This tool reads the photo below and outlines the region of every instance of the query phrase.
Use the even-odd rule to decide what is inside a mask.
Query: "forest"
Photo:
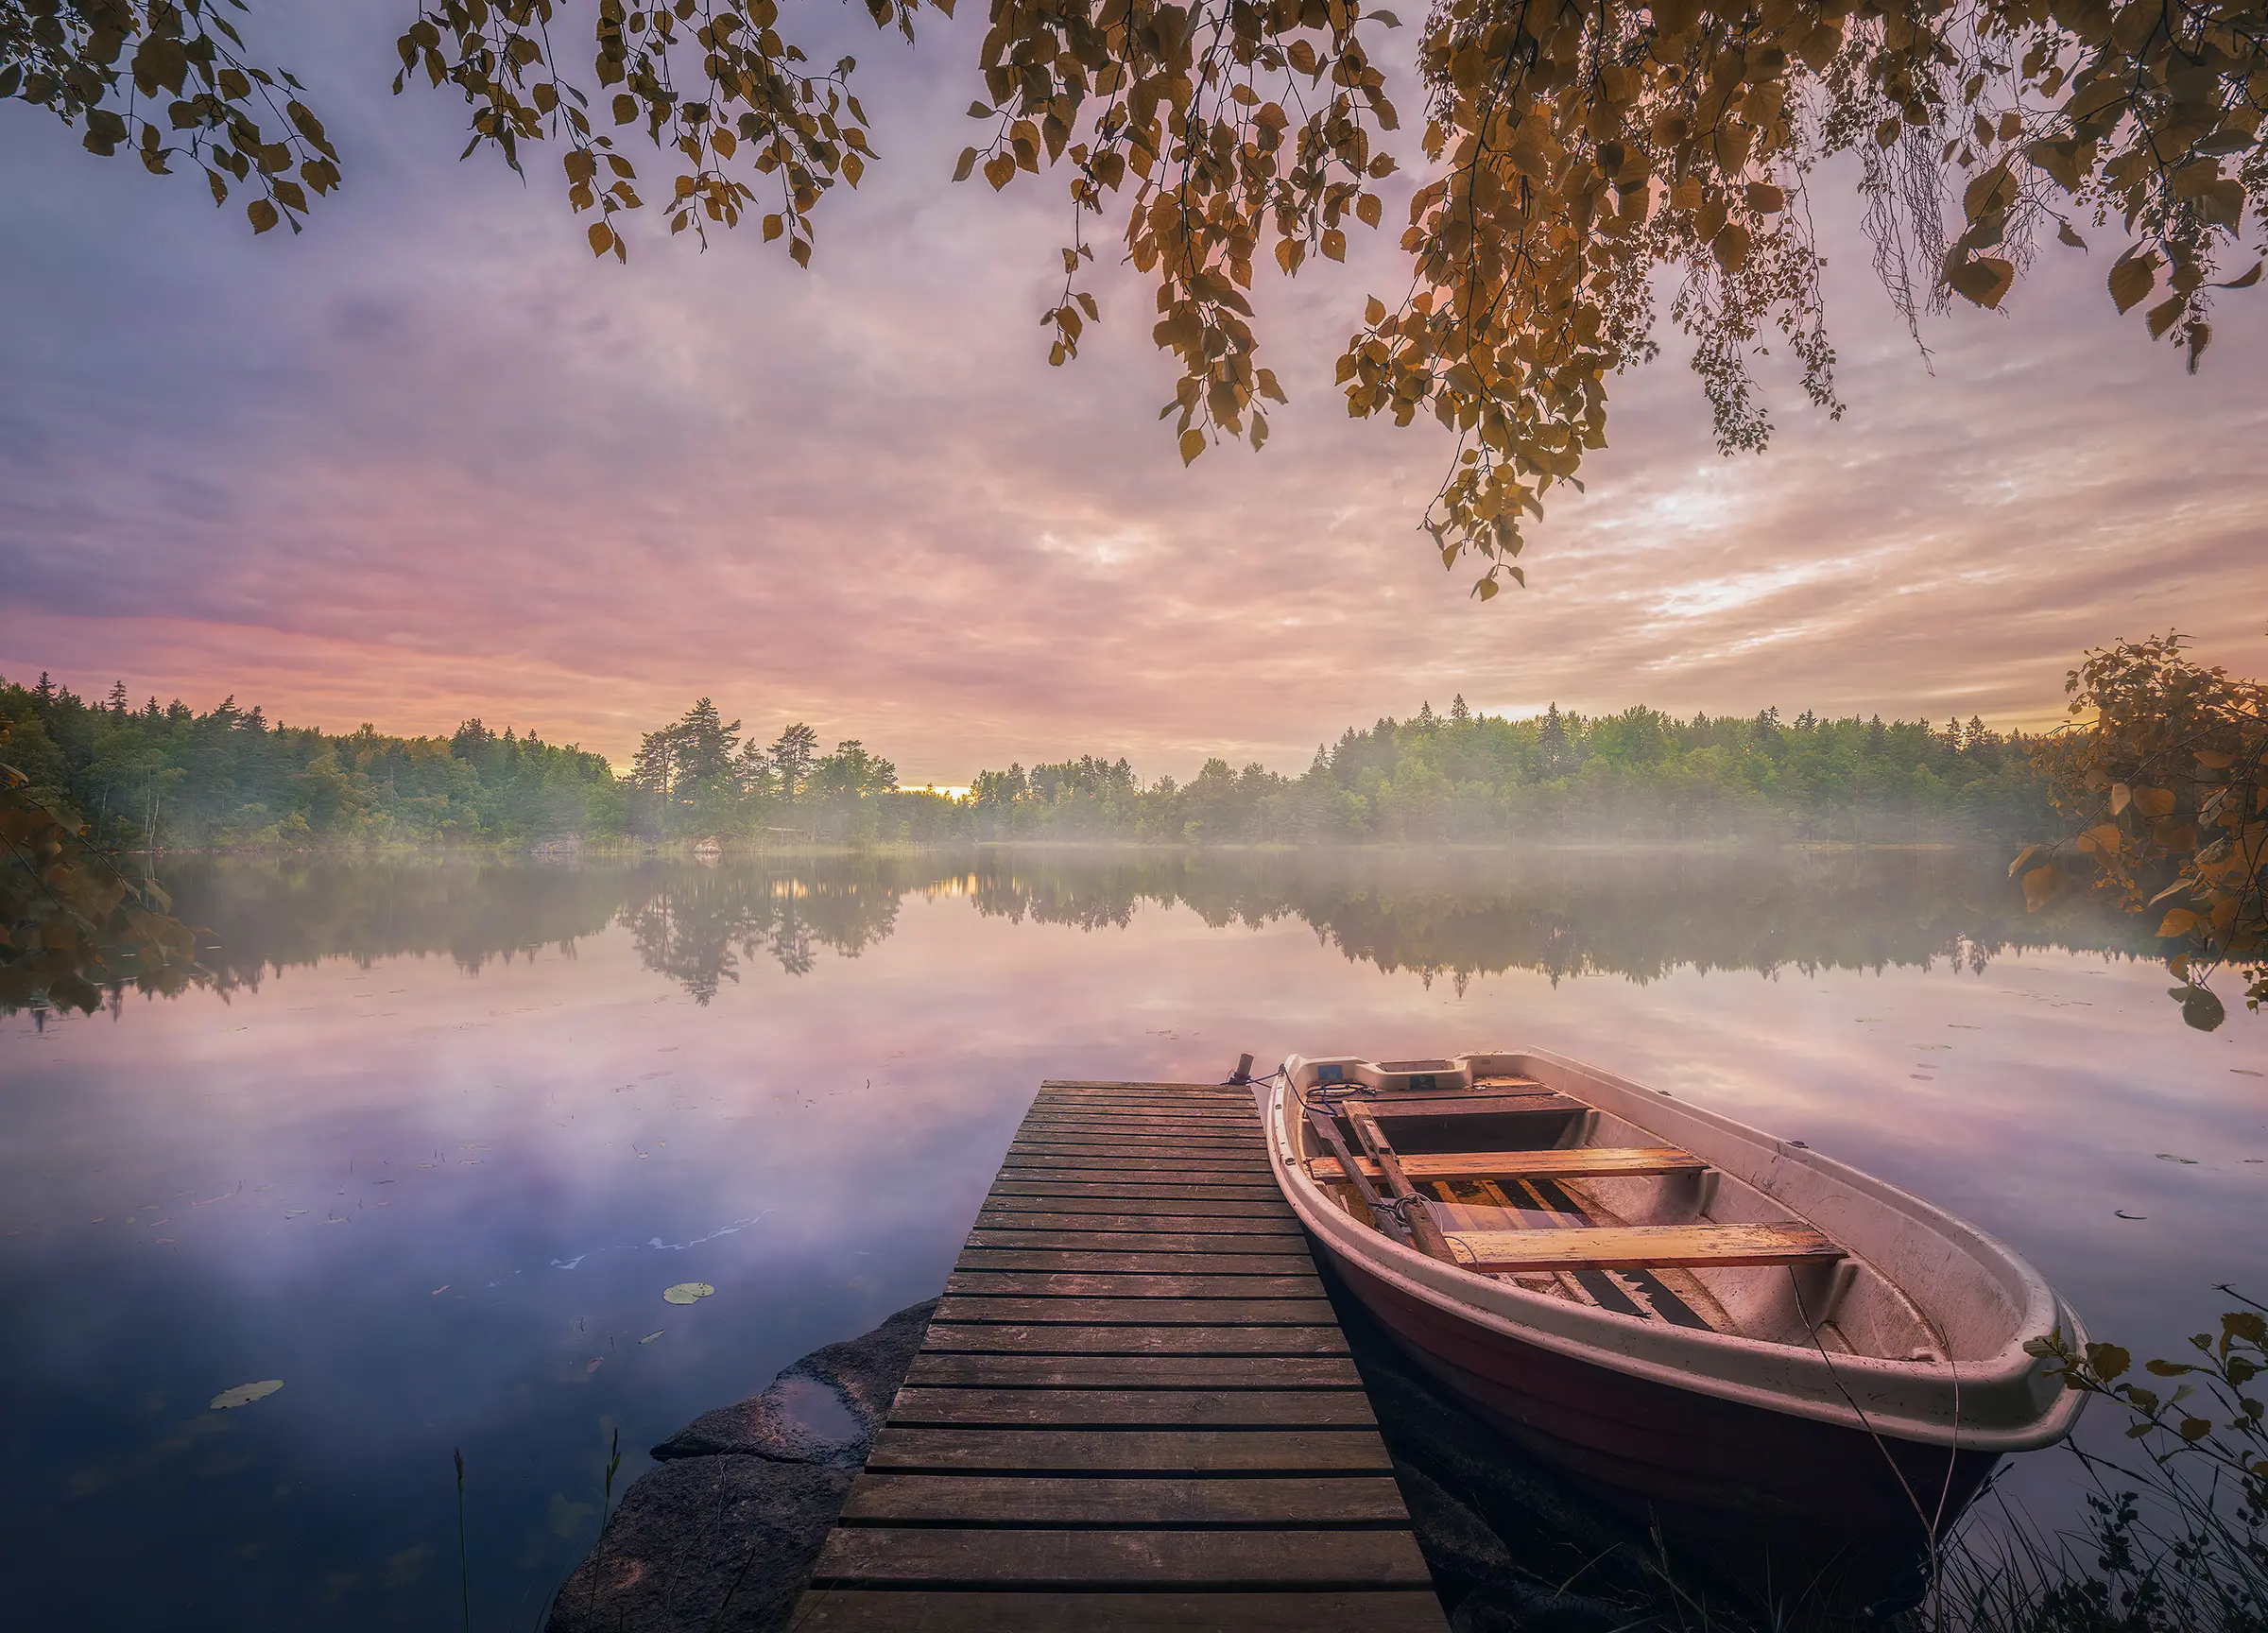
[[[2045,781],[2033,767],[2036,739],[1968,722],[1817,716],[1672,716],[1643,707],[1594,717],[1557,709],[1521,720],[1472,713],[1463,701],[1346,731],[1297,777],[1214,757],[1189,782],[1142,779],[1127,759],[1089,755],[979,772],[965,797],[902,788],[894,764],[850,738],[825,754],[808,724],[789,723],[767,744],[702,697],[679,719],[644,735],[631,765],[619,770],[600,754],[471,718],[446,737],[388,736],[369,724],[347,735],[275,722],[230,698],[203,713],[180,701],[133,703],[122,684],[91,700],[43,676],[32,686],[0,679],[5,754],[43,800],[87,823],[100,844],[127,851],[297,851],[452,845],[525,846],[558,842],[912,845],[1015,841],[1125,842],[1169,845],[1766,840],[1880,842],[2036,839],[2055,825]]]

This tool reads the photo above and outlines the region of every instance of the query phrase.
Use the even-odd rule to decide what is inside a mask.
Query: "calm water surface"
[[[794,1357],[936,1292],[1033,1089],[1043,1076],[1218,1079],[1240,1052],[1404,1055],[1530,1043],[1560,1050],[1805,1141],[1967,1214],[2034,1259],[2100,1334],[2161,1354],[2226,1303],[2213,1284],[2268,1285],[2268,1025],[2240,1011],[2215,1035],[2185,1030],[2132,929],[2075,906],[2027,919],[1994,859],[1952,856],[1253,858],[988,855],[796,867],[200,864],[176,871],[180,907],[215,935],[215,987],[74,1020],[0,1019],[0,1364],[13,1457],[0,1506],[16,1626],[437,1628],[460,1619],[454,1449],[462,1448],[474,1625],[524,1629],[595,1534],[608,1444],[619,1429],[626,1485],[648,1446],[698,1411],[753,1391]],[[2053,1453],[2019,1471],[2016,1489],[2049,1513],[2069,1503],[2069,1465]],[[283,1388],[235,1411],[207,1407],[220,1390],[274,1378]],[[688,1308],[661,1297],[687,1280],[717,1290]]]

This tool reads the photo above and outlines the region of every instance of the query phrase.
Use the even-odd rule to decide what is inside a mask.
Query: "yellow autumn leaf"
[[[2028,871],[2023,875],[2022,885],[2028,910],[2036,910],[2059,894],[2064,886],[2064,876],[2060,868],[2053,863]]]
[[[1947,269],[1947,282],[1955,292],[1981,307],[1996,309],[2014,283],[2015,267],[2011,261],[1996,257],[1981,257],[1957,263]]]
[[[2158,258],[2154,252],[2121,260],[2112,269],[2107,280],[2108,287],[2119,312],[2123,315],[2143,300],[2155,285]]]

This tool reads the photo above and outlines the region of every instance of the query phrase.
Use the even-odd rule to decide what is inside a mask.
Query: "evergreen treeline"
[[[1491,842],[1521,837],[1677,840],[1744,835],[1870,841],[1950,837],[2033,837],[2053,824],[2044,782],[2030,767],[2031,740],[1952,720],[1940,731],[1923,720],[1821,719],[1808,711],[1791,722],[1771,708],[1753,717],[1697,715],[1684,722],[1645,707],[1591,718],[1556,710],[1521,721],[1471,713],[1459,696],[1445,715],[1426,705],[1410,720],[1381,719],[1366,731],[1349,729],[1297,779],[1214,758],[1191,782],[1142,784],[1125,761],[1082,760],[980,774],[972,788],[979,837],[1134,838],[1173,842]]]
[[[601,755],[543,743],[535,735],[491,734],[475,719],[448,739],[381,735],[368,724],[350,736],[267,722],[260,709],[239,711],[232,696],[201,714],[179,700],[162,707],[154,696],[137,709],[118,683],[104,701],[90,701],[43,677],[35,687],[0,682],[0,719],[9,729],[8,755],[37,793],[88,820],[106,843],[135,848],[296,848],[344,840],[369,843],[538,838],[558,834],[619,831],[625,816],[624,790]]]
[[[1193,781],[1143,782],[1127,760],[1089,757],[980,773],[966,799],[899,789],[896,766],[852,739],[821,755],[815,731],[798,722],[764,746],[703,697],[679,720],[645,736],[626,776],[596,754],[468,721],[448,738],[330,733],[271,722],[230,700],[203,714],[180,702],[133,705],[121,685],[95,702],[43,678],[31,688],[0,681],[0,721],[9,728],[9,756],[45,798],[90,820],[107,843],[151,849],[302,848],[338,844],[785,836],[859,843],[1037,839],[1171,843],[1496,842],[1518,838],[1692,840],[1748,835],[1801,839],[2035,838],[2053,822],[2026,739],[1963,724],[1760,715],[1677,720],[1647,708],[1594,718],[1556,710],[1524,721],[1473,714],[1463,704],[1348,731],[1297,778],[1212,759]]]

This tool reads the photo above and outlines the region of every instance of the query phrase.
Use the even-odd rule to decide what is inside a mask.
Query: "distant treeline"
[[[899,788],[896,767],[853,738],[821,755],[815,731],[796,722],[765,746],[702,698],[678,721],[645,735],[627,775],[595,753],[467,720],[449,738],[386,736],[368,725],[346,736],[272,722],[230,699],[201,714],[180,702],[133,704],[122,685],[91,701],[43,677],[32,687],[0,681],[0,723],[9,728],[6,754],[44,797],[88,819],[107,843],[151,849],[282,849],[419,843],[805,838],[822,842],[933,844],[1019,839],[1175,844],[1487,843],[1532,837],[1587,840],[2032,838],[2053,825],[2044,785],[2030,766],[2030,740],[1964,724],[1760,715],[1675,719],[1647,708],[1594,718],[1556,710],[1521,721],[1469,713],[1464,703],[1346,732],[1297,778],[1213,758],[1191,782],[1143,782],[1127,760],[1091,757],[979,773],[966,799]]]
[[[1348,731],[1297,779],[1214,758],[1192,782],[1142,784],[1126,761],[1080,760],[979,774],[971,791],[980,837],[1130,838],[1175,842],[1496,842],[1520,837],[1677,840],[1743,836],[1854,840],[2031,837],[2053,825],[2045,783],[2030,767],[2031,740],[1949,719],[1942,731],[1921,721],[1801,716],[1784,722],[1776,708],[1751,717],[1696,715],[1684,722],[1645,707],[1591,718],[1555,709],[1521,720],[1470,713],[1460,696],[1444,715],[1426,706],[1413,718]]]

